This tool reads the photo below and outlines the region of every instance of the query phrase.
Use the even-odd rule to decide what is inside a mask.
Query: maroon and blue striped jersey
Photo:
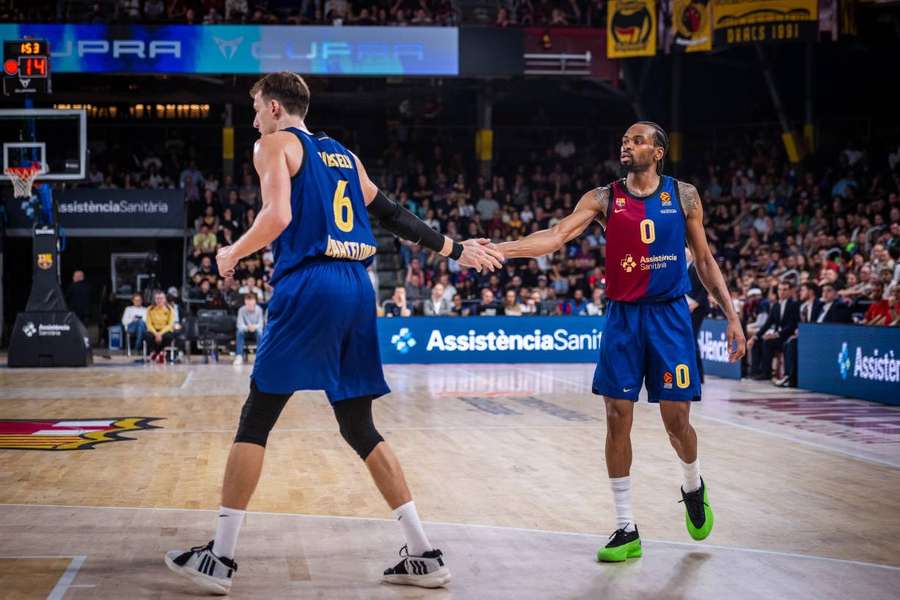
[[[606,294],[612,300],[636,303],[664,302],[684,295],[690,288],[685,253],[686,221],[678,195],[678,181],[671,177],[661,175],[659,187],[647,197],[639,197],[629,192],[624,179],[611,183],[610,188],[606,230],[607,246]]]

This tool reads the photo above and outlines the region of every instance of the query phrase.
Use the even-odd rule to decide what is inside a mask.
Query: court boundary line
[[[782,551],[712,544],[683,542],[648,538],[643,541],[657,544],[698,549],[709,549],[796,558],[800,559],[833,562],[900,572],[900,566]],[[423,521],[423,524],[451,527],[470,527],[482,529],[577,537],[598,538],[602,541],[607,535],[595,533],[570,532],[505,526],[439,521]],[[57,508],[96,510],[120,510],[217,513],[217,509],[182,508],[168,507],[131,507],[75,505],[0,503],[0,507]],[[395,519],[372,517],[365,517],[341,515],[321,515],[300,513],[257,511],[247,511],[246,515],[257,515],[317,519],[330,519],[392,523]]]
[[[186,390],[191,381],[195,372],[194,370],[189,370],[184,380],[178,387],[179,390]]]
[[[72,558],[76,555],[70,555],[65,555],[0,555],[0,560],[11,560],[20,559],[24,560],[41,559],[45,559]]]
[[[59,579],[57,583],[48,595],[47,600],[62,600],[68,590],[72,585],[80,569],[84,563],[87,557],[84,555],[77,555],[72,557],[70,562],[65,571]]]
[[[87,557],[86,555],[0,555],[0,560],[36,560],[66,558],[71,559],[66,569],[60,577],[48,596],[47,600],[62,600],[69,588],[95,588],[97,584],[73,584],[74,580]]]

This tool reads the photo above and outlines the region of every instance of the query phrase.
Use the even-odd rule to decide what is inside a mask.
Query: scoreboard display
[[[3,69],[3,86],[5,95],[36,95],[49,93],[51,89],[50,66],[50,53],[49,46],[46,40],[32,39],[4,40]]]

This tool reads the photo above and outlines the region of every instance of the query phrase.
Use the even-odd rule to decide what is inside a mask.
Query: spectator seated
[[[147,308],[143,306],[143,296],[139,293],[134,293],[131,300],[132,304],[124,309],[121,319],[121,323],[125,334],[126,348],[126,354],[130,357],[132,349],[132,340],[137,344],[143,344],[145,340],[145,335],[147,331]]]
[[[165,348],[171,346],[175,336],[174,326],[175,322],[175,311],[168,303],[165,293],[161,290],[157,290],[153,293],[154,303],[147,311],[147,329],[144,336],[150,354],[148,359],[152,362],[165,363],[166,357]]]
[[[247,293],[244,297],[244,305],[238,310],[236,322],[235,343],[236,343],[234,364],[239,365],[243,364],[248,339],[252,339],[256,343],[264,327],[264,316],[262,308],[257,303],[257,296],[253,293]],[[255,350],[255,343],[253,347]]]

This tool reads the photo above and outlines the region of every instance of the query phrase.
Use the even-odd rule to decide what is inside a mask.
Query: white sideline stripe
[[[180,390],[183,390],[187,388],[193,378],[194,372],[193,370],[190,370],[181,385],[179,387]]]
[[[60,421],[53,426],[57,427],[108,427],[115,421],[111,420],[95,420],[93,421]]]
[[[645,541],[657,544],[699,549],[709,549],[805,559],[883,569],[900,572],[900,566],[780,551],[700,543],[694,543],[652,539],[646,539]],[[0,503],[0,507],[51,508],[59,508],[93,510],[122,510],[217,513],[218,509],[172,508],[168,507],[126,507],[38,504]],[[607,536],[599,534],[545,530],[541,529],[434,521],[423,521],[424,524],[452,527],[466,527],[500,531],[512,531],[538,534],[595,538],[601,541],[605,540]],[[247,514],[284,517],[316,519],[323,520],[327,519],[394,523],[395,519],[367,517],[319,515],[298,513],[255,511],[247,511]]]
[[[70,558],[74,557],[71,555],[0,555],[0,559],[4,560],[21,559],[25,560],[38,559],[47,559]]]
[[[66,592],[72,584],[78,572],[87,558],[83,554],[72,558],[66,570],[60,578],[56,585],[51,591],[46,600],[62,600]]]

